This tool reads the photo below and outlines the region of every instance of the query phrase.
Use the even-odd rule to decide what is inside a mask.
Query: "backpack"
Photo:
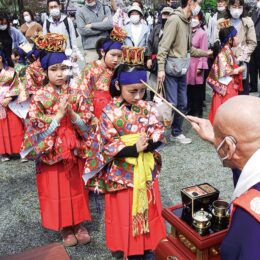
[[[63,22],[65,25],[67,32],[69,36],[70,49],[71,48],[72,50],[72,44],[70,34],[70,30],[68,21],[68,17],[66,17],[63,21]],[[46,20],[46,29],[49,34],[50,32],[50,22],[47,18]],[[78,36],[76,29],[75,31],[76,37],[78,37],[77,34]]]

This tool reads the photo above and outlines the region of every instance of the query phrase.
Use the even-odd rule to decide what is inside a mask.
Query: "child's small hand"
[[[4,99],[3,100],[1,103],[1,104],[3,107],[7,107],[8,105],[12,99],[11,97],[8,97]]]
[[[67,100],[65,97],[63,100],[62,98],[60,105],[59,104],[59,109],[55,117],[55,119],[59,122],[60,122],[62,118],[63,118],[67,111],[67,107],[68,105]]]
[[[236,75],[239,74],[239,68],[235,68],[232,73],[232,75]]]
[[[67,110],[70,116],[72,122],[75,122],[76,118],[77,120],[77,115],[73,110],[70,104],[69,103],[68,108]]]
[[[145,134],[143,135],[141,135],[138,140],[136,144],[137,151],[138,153],[143,151],[147,148],[148,144],[148,140]]]
[[[202,71],[201,69],[197,69],[197,75],[199,75],[203,72]]]

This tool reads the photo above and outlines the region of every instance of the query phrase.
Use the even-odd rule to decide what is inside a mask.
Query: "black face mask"
[[[167,20],[166,18],[162,18],[162,28],[163,28]]]

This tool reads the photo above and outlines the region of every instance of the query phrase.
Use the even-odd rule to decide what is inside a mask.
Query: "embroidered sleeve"
[[[231,74],[233,72],[234,68],[233,64],[233,60],[230,54],[231,53],[228,53],[223,50],[219,53],[218,61],[219,73],[218,78],[224,77]]]
[[[6,97],[14,97],[19,95],[20,85],[21,84],[18,74],[15,72],[14,71],[13,78],[13,79],[10,85],[9,90],[6,95]]]
[[[77,118],[75,122],[73,122],[75,126],[78,133],[85,138],[87,137],[89,132],[91,129],[96,127],[98,122],[97,118],[94,116],[93,111],[94,109],[91,102],[82,95],[78,93],[72,98],[75,100],[72,107],[73,109],[77,114]]]
[[[119,137],[120,137],[116,129],[113,124],[105,113],[103,113],[100,119],[100,126],[101,138],[103,145],[103,151],[107,157],[112,158],[118,154],[118,152],[122,150],[122,149],[127,146],[121,141]]]
[[[147,131],[149,139],[153,141],[155,143],[159,141],[163,143],[165,142],[164,129],[163,125],[158,120],[158,112],[155,107],[152,107],[149,117],[148,121],[149,123]]]
[[[90,91],[89,86],[91,75],[91,70],[93,65],[91,64],[87,64],[85,68],[83,69],[80,77],[78,83],[78,89],[84,93],[84,95],[88,97],[90,93],[88,92]]]
[[[59,125],[57,121],[55,120],[57,119],[53,119],[48,129],[40,134],[39,133],[39,138],[43,140],[44,139],[48,136],[52,134],[56,129]]]
[[[32,99],[29,109],[28,116],[29,120],[29,124],[31,127],[32,131],[34,134],[38,134],[43,132],[47,130],[50,125],[52,121],[52,117],[45,114],[44,107],[39,97],[35,96]],[[45,103],[50,102],[49,106],[50,104],[51,106],[51,101],[45,101],[47,102]]]

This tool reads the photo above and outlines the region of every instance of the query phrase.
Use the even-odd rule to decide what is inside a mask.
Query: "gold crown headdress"
[[[145,47],[133,47],[124,45],[123,47],[122,45],[122,62],[129,65],[144,65],[144,57]]]
[[[124,41],[127,36],[127,32],[120,27],[116,26],[116,28],[115,26],[110,34],[110,39],[117,41],[121,43]]]
[[[66,39],[64,35],[56,33],[48,33],[44,35],[40,34],[37,35],[32,39],[38,48],[42,50],[46,50],[50,52],[64,52],[66,48]]]
[[[231,27],[231,24],[230,19],[226,19],[222,18],[218,20],[217,25],[218,30],[225,28]]]

